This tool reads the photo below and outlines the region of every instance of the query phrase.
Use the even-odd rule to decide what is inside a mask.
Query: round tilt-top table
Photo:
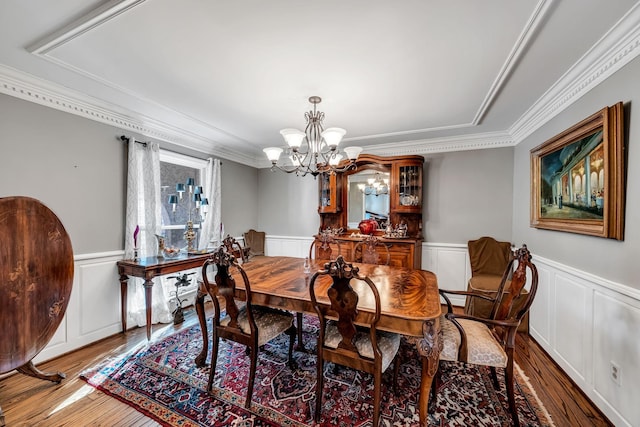
[[[0,343],[0,374],[16,370],[24,374],[58,383],[66,376],[61,373],[45,373],[35,367],[32,360],[49,342],[63,319],[71,294],[74,267],[72,246],[68,234],[57,216],[48,208],[36,199],[25,197],[0,197],[0,325],[2,332]],[[0,407],[0,427],[5,425],[4,417]]]

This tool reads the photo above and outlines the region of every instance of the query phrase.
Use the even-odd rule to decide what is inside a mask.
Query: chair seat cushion
[[[400,343],[400,335],[384,331],[377,331],[377,337],[378,345],[382,354],[382,371],[384,372],[391,363],[398,351]],[[358,330],[355,339],[355,346],[361,356],[373,359],[374,357],[373,348],[369,330]],[[341,341],[342,337],[337,327],[337,323],[333,321],[328,321],[325,335],[325,346],[331,348],[336,349]]]
[[[495,338],[491,332],[488,326],[480,322],[464,319],[457,319],[464,330],[467,338],[467,363],[504,368],[507,364],[507,355],[503,348]],[[459,346],[461,342],[461,336],[459,331],[453,322],[442,316],[440,317],[442,332],[443,348],[440,354],[440,360],[453,361],[459,360],[458,357]]]
[[[288,312],[260,306],[252,306],[252,312],[258,331],[258,345],[262,346],[287,330],[293,325],[293,315]],[[243,304],[239,309],[238,321],[241,331],[246,334],[250,334],[251,332],[247,315],[246,305]],[[222,326],[227,326],[232,319],[227,315],[219,321]]]

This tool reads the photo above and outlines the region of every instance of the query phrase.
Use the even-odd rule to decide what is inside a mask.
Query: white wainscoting
[[[606,415],[615,426],[640,426],[640,407],[637,402],[640,393],[640,291],[532,254],[539,273],[539,290],[530,314],[530,334],[549,354],[585,393]],[[612,362],[617,366],[620,380],[618,384],[610,376]]]
[[[70,300],[68,304],[65,316],[58,329],[47,346],[34,359],[34,363],[48,360],[117,333],[121,331],[120,310],[120,287],[116,264],[118,260],[122,259],[123,251],[77,255],[74,259],[74,280]]]

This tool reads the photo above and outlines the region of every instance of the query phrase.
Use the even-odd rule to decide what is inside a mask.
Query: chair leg
[[[297,341],[296,350],[299,351],[305,351],[305,349],[302,335],[303,319],[303,313],[297,311],[296,315],[297,337],[298,337]]]
[[[376,372],[374,374],[374,404],[373,423],[373,427],[378,427],[379,423],[380,412],[381,390],[381,379],[382,375],[379,369],[376,369]]]
[[[314,415],[314,419],[316,422],[320,422],[320,417],[322,405],[323,389],[323,381],[324,377],[323,373],[324,363],[322,356],[322,350],[321,347],[318,351],[317,369],[317,373],[316,398],[316,402]]]
[[[249,409],[250,408],[252,396],[255,377],[256,372],[257,362],[258,349],[259,348],[255,347],[251,349],[251,358],[250,373],[248,381],[246,402],[245,403],[245,408]]]
[[[494,387],[495,390],[499,390],[500,388],[496,367],[490,366],[490,370],[493,383]]]
[[[509,358],[507,366],[505,369],[505,381],[506,385],[509,408],[512,418],[514,427],[519,427],[519,420],[515,402],[514,389],[513,361],[513,359]]]
[[[296,330],[299,330],[293,324],[286,332],[289,337],[288,361],[289,366],[292,370],[295,367],[293,357],[293,350],[294,344],[296,340]]]
[[[394,362],[393,383],[393,391],[397,393],[398,391],[398,381],[397,383],[399,369],[400,367],[400,356],[396,355]]]
[[[211,392],[212,388],[213,379],[214,379],[218,353],[219,345],[219,339],[215,335],[213,338],[212,352],[211,356],[210,371],[209,377],[207,385],[207,392]]]

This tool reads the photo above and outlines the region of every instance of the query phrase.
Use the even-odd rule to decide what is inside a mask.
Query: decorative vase
[[[372,219],[367,219],[361,221],[358,226],[359,229],[362,234],[369,235],[373,234],[376,229],[378,228],[378,224],[376,220]]]

